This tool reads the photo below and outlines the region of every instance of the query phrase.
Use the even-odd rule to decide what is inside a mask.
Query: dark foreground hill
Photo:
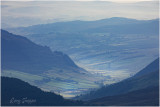
[[[158,106],[159,104],[159,88],[158,86],[156,87],[150,87],[143,89],[127,93],[127,94],[118,95],[114,96],[110,96],[97,99],[92,100],[87,103],[90,103],[90,105],[96,105],[103,106],[101,105],[110,106]]]
[[[157,59],[150,64],[139,72],[134,76],[132,77],[117,83],[106,86],[103,87],[95,91],[91,91],[90,93],[82,95],[76,98],[78,99],[85,100],[89,100],[99,98],[110,96],[113,96],[123,94],[134,91],[147,88],[150,87],[158,87],[159,85],[159,58]]]
[[[34,43],[26,38],[21,36],[15,35],[3,30],[1,30],[2,40],[2,70],[15,70],[23,72],[25,72],[33,74],[38,74],[51,69],[55,67],[60,68],[78,68],[78,67],[67,55],[62,53],[63,52],[52,52],[49,47],[43,46],[38,45]]]
[[[45,92],[40,89],[25,82],[15,78],[1,77],[1,90],[2,94],[1,99],[2,97],[1,103],[2,101],[2,106],[61,106],[68,105],[68,106],[82,105],[82,102],[80,101],[73,101],[64,99],[63,97],[52,92]]]

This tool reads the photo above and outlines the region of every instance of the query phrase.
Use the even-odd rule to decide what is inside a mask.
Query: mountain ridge
[[[46,24],[41,24],[25,27],[12,28],[8,29],[7,30],[13,33],[22,35],[35,34],[41,33],[42,34],[43,34],[45,30],[46,33],[50,33],[51,31],[58,32],[83,32],[88,30],[86,29],[91,29],[98,28],[106,26],[120,25],[137,24],[145,24],[147,22],[158,21],[158,19],[146,20],[140,20],[127,18],[121,17],[114,17],[110,18],[102,19],[91,21],[86,21],[78,20],[70,21],[58,22]]]
[[[1,29],[2,39],[2,69],[6,69],[19,70],[32,73],[41,72],[43,72],[52,68],[53,67],[61,67],[61,68],[65,67],[69,67],[78,68],[78,66],[65,54],[64,53],[55,51],[56,52],[52,52],[50,48],[46,46],[41,46],[34,43],[29,40],[25,37],[20,36],[12,34],[6,31],[2,30]],[[27,69],[29,68],[32,67],[32,69],[26,70]],[[33,70],[33,71],[35,72],[30,72]],[[42,66],[43,64],[43,68]]]

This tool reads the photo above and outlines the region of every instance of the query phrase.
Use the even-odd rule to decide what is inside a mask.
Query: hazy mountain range
[[[88,21],[114,17],[124,17],[138,19],[146,19],[144,20],[150,19],[154,19],[159,17],[159,1],[157,0],[132,0],[128,1],[120,0],[106,0],[96,1],[92,0],[84,2],[75,0],[74,1],[66,0],[64,2],[58,1],[41,1],[37,2],[37,0],[36,1],[20,2],[18,2],[2,1],[1,5],[2,9],[2,28],[7,28],[27,26],[33,25],[50,23],[57,22],[69,21],[78,20],[86,20]]]
[[[159,19],[149,20],[140,20],[132,19],[117,17],[113,17],[113,18],[97,20],[93,21],[85,21],[77,20],[73,21],[59,22],[48,24],[32,25],[34,26],[25,27],[11,28],[9,29],[8,27],[8,30],[16,33],[17,34],[25,35],[28,34],[44,34],[56,32],[74,33],[81,32],[87,32],[85,33],[92,32],[101,33],[105,32],[112,33],[118,33],[131,34],[148,33],[152,34],[156,34],[158,33],[157,29],[158,23],[156,22],[160,20]],[[151,29],[144,32],[144,30],[149,29],[149,28]],[[120,29],[117,29],[118,28]]]
[[[92,21],[84,21],[76,20],[78,21],[60,22],[48,24],[44,24],[26,27],[17,28],[11,29],[7,29],[11,32],[22,35],[30,39],[34,42],[45,46],[49,46],[53,51],[58,50],[56,51],[61,51],[69,55],[73,60],[77,64],[88,71],[92,73],[97,73],[102,74],[105,76],[110,76],[112,82],[114,78],[117,82],[118,81],[128,77],[134,74],[142,69],[147,65],[158,57],[158,40],[159,36],[158,31],[159,33],[158,27],[159,19],[151,20],[139,20],[124,18],[116,17],[111,18],[107,19]],[[105,84],[109,84],[109,81],[106,81]]]
[[[158,19],[152,20],[139,20],[115,17],[115,18],[106,19],[94,21],[79,21],[62,22],[18,28],[12,28],[5,30],[1,30],[2,50],[2,101],[2,105],[18,105],[9,103],[13,96],[16,99],[22,99],[25,97],[32,99],[36,99],[37,102],[32,105],[65,105],[69,106],[76,105],[94,105],[99,106],[103,105],[110,106],[129,106],[133,105],[138,106],[142,105],[145,106],[149,105],[152,106],[159,105],[159,64],[159,29],[158,25],[159,21]],[[63,98],[63,97],[73,99],[67,100]],[[24,105],[29,105],[25,103]],[[83,101],[76,101],[81,100]]]

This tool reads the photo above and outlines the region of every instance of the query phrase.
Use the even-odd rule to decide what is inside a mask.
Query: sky
[[[149,1],[157,1],[155,0],[47,0],[50,1],[107,1],[121,3],[131,3],[136,2]],[[44,0],[1,0],[4,1],[46,1]]]
[[[64,21],[81,20],[88,20],[86,21],[96,20],[114,17],[120,17],[131,18],[141,20],[146,20],[155,19],[159,17],[158,14],[158,5],[159,7],[158,1],[154,0],[124,0],[105,0],[107,1],[101,0],[95,0],[97,1],[89,0],[84,2],[84,0],[77,0],[71,1],[67,0],[59,1],[54,0],[50,1],[35,1],[37,0],[31,1],[27,0],[23,1],[24,2],[9,0],[11,1],[2,1],[1,5],[2,9],[1,7],[2,28],[18,27],[25,26],[29,26],[38,24],[42,24],[58,22]]]

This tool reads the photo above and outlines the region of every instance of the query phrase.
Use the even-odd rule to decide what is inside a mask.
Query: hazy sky
[[[117,3],[133,3],[133,2],[141,2],[141,1],[156,1],[156,0],[47,0],[47,1],[110,1],[110,2],[117,2]],[[2,0],[2,1],[45,1],[45,0]],[[158,1],[158,0],[157,0]]]
[[[34,1],[20,2],[14,1],[10,0],[12,1],[3,1],[1,5],[2,9],[2,28],[5,27],[9,27],[28,26],[37,24],[50,23],[61,21],[80,20],[95,20],[114,17],[122,17],[138,19],[144,20],[149,19],[153,19],[158,18],[158,5],[159,7],[158,1],[152,0],[142,1],[144,0],[109,0],[105,1],[101,0],[97,0],[95,1],[91,0],[83,2],[81,2],[85,0],[73,1],[64,0],[62,1]],[[108,1],[112,1],[113,2],[108,2]],[[137,2],[140,1],[142,2]]]

